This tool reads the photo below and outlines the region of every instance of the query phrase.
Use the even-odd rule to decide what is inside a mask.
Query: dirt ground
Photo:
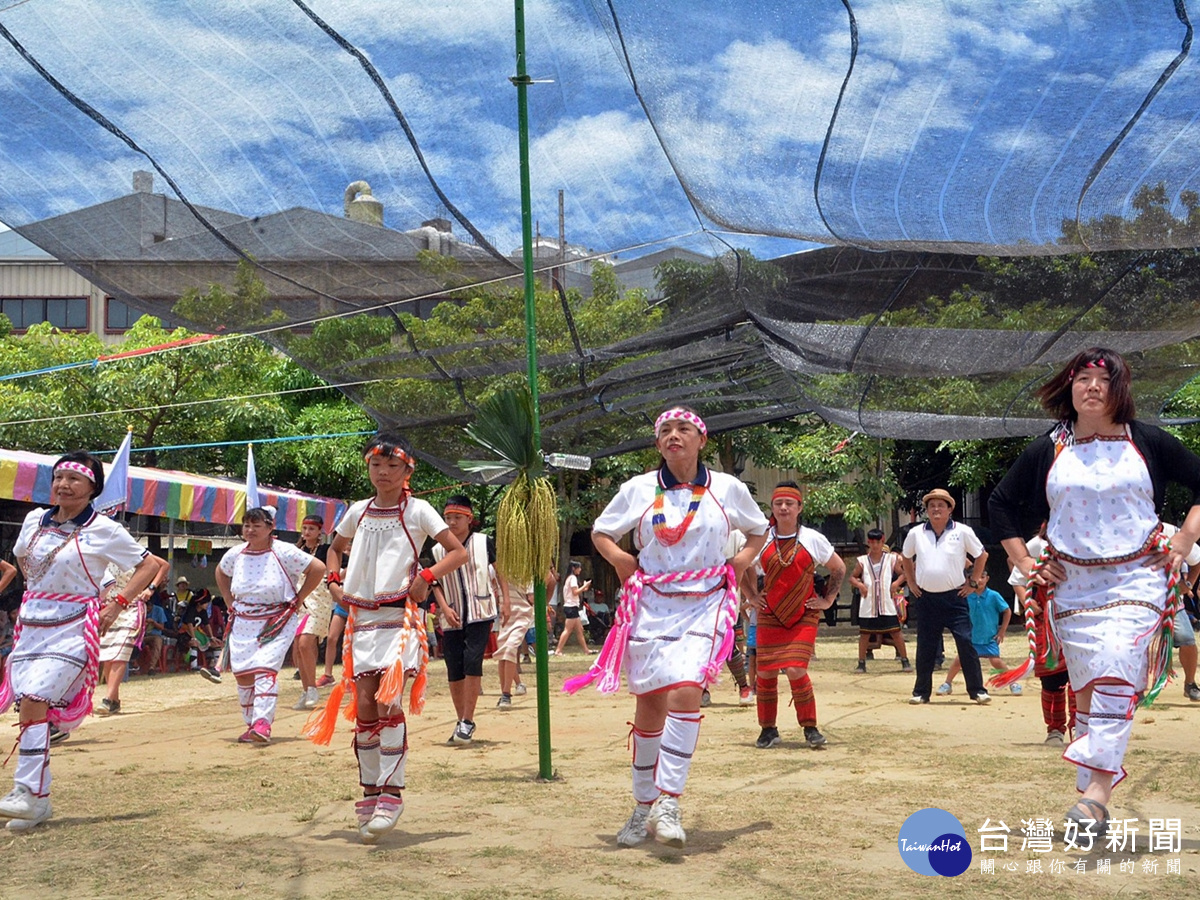
[[[123,715],[91,719],[52,753],[54,819],[28,835],[0,832],[2,897],[322,897],[613,898],[640,896],[857,898],[888,897],[1192,896],[1200,889],[1200,788],[1194,775],[1200,706],[1187,703],[1177,682],[1151,711],[1140,711],[1127,760],[1130,775],[1114,796],[1113,816],[1137,820],[1136,851],[1064,852],[1060,834],[1048,854],[1022,850],[1021,819],[1060,818],[1073,798],[1073,769],[1044,744],[1037,681],[1030,679],[1023,697],[997,691],[989,708],[969,703],[959,680],[955,694],[918,708],[907,704],[913,682],[885,650],[863,676],[852,675],[855,642],[846,628],[821,638],[812,668],[826,749],[808,750],[789,707],[780,709],[783,746],[764,752],[753,747],[758,730],[753,708],[740,708],[729,676],[715,689],[682,805],[689,844],[680,852],[654,844],[619,850],[614,835],[630,811],[627,737],[634,704],[630,695],[560,694],[563,679],[588,665],[577,652],[550,662],[554,782],[538,782],[535,682],[510,712],[498,712],[495,663],[487,663],[473,746],[446,745],[455,721],[440,661],[434,661],[426,713],[411,720],[406,808],[398,829],[370,848],[359,843],[353,819],[357,772],[344,721],[329,748],[318,748],[297,735],[306,714],[289,710],[300,688],[285,669],[273,744],[264,748],[235,743],[242,729],[232,678],[216,687],[191,674],[133,678],[122,687]],[[956,878],[927,877],[908,870],[896,849],[903,820],[922,807],[941,807],[961,820],[975,855],[970,868]],[[1181,820],[1180,851],[1147,847],[1150,818]],[[1008,852],[980,852],[979,828],[988,820],[1009,826]]]

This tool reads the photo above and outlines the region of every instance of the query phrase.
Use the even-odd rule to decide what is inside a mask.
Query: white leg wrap
[[[682,795],[697,744],[701,718],[700,712],[683,712],[669,711],[664,727],[655,775],[655,784],[660,792],[676,796]]]
[[[377,783],[381,788],[403,789],[405,785],[405,768],[408,750],[406,721],[404,715],[400,714],[380,719],[379,740],[379,761],[380,777]]]
[[[45,720],[22,726],[18,741],[18,757],[14,773],[14,783],[25,786],[30,792],[39,797],[48,796],[51,782],[49,763],[49,723]]]
[[[641,732],[635,728],[632,732],[633,751],[632,766],[632,791],[635,801],[642,804],[652,803],[659,796],[659,791],[655,784],[655,771],[658,765],[660,746],[663,736],[663,731],[648,733]]]
[[[1089,717],[1087,713],[1077,710],[1076,715],[1076,722],[1073,742],[1083,738],[1087,735],[1089,728]],[[1077,767],[1076,772],[1077,779],[1076,786],[1077,791],[1081,793],[1086,789],[1090,781],[1090,770],[1082,767]]]
[[[255,676],[253,703],[253,716],[254,722],[264,718],[268,724],[273,723],[277,702],[277,678],[275,673],[263,673]]]
[[[380,768],[380,735],[377,721],[365,722],[359,720],[356,724],[353,744],[359,767],[360,784],[363,788],[374,792],[379,784]]]
[[[1089,784],[1094,773],[1107,773],[1113,777],[1113,785],[1120,782],[1126,774],[1122,764],[1131,733],[1136,697],[1133,687],[1123,684],[1100,684],[1093,689],[1090,708],[1086,717],[1086,729],[1078,728],[1082,735],[1070,744],[1063,756],[1068,760],[1082,767],[1077,775],[1077,786]]]
[[[245,686],[238,684],[237,689],[238,697],[244,721],[247,726],[252,725],[254,720],[254,686]]]

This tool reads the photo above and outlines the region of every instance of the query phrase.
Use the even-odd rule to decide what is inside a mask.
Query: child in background
[[[972,628],[972,642],[981,661],[987,659],[994,669],[1001,672],[1006,671],[1010,668],[999,656],[999,644],[1003,642],[1012,614],[1011,608],[1001,595],[988,587],[988,577],[986,570],[979,579],[976,591],[967,597]],[[937,688],[937,695],[949,695],[952,691],[952,681],[962,669],[957,655],[948,669],[945,682]],[[1018,695],[1022,694],[1022,686],[1018,681],[1010,686],[1011,694]]]

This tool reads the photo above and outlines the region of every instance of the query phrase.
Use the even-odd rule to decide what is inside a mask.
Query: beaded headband
[[[415,467],[415,461],[412,456],[399,447],[395,447],[390,451],[384,450],[382,446],[377,445],[368,450],[364,455],[364,461],[369,463],[370,459],[374,456],[384,456],[393,457],[399,459],[403,462]]]
[[[796,488],[788,486],[782,486],[774,489],[772,493],[772,502],[781,498],[789,498],[794,499],[799,503],[803,503],[803,496],[800,490]]]
[[[475,517],[471,507],[449,502],[444,508],[443,515],[458,514],[466,516],[472,519]]]
[[[96,481],[96,476],[90,467],[78,462],[70,461],[65,461],[57,464],[54,468],[55,472],[63,469],[75,472],[82,475],[94,484]]]
[[[707,435],[707,429],[703,420],[693,412],[680,408],[673,408],[662,413],[656,420],[654,430],[657,439],[665,422],[672,420],[680,420],[693,425],[703,435]]]

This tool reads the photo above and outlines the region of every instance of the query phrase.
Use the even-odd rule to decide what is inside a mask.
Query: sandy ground
[[[789,707],[781,710],[782,747],[757,751],[754,708],[741,708],[729,677],[714,690],[682,809],[689,842],[682,852],[653,844],[619,850],[614,834],[631,810],[626,742],[634,704],[630,696],[561,695],[562,680],[588,664],[578,653],[550,661],[554,782],[538,782],[535,688],[509,712],[498,712],[495,664],[487,663],[475,744],[464,749],[445,744],[455,722],[441,663],[435,660],[427,711],[411,721],[406,810],[397,830],[372,847],[360,845],[352,818],[357,774],[345,722],[327,749],[297,737],[306,714],[289,710],[300,688],[285,669],[274,743],[264,748],[235,743],[242,726],[231,677],[217,687],[188,674],[133,679],[124,686],[122,715],[90,721],[52,752],[54,819],[30,834],[0,833],[4,861],[0,897],[158,897],[513,897],[887,897],[1194,896],[1200,887],[1200,791],[1194,773],[1200,704],[1189,704],[1174,683],[1152,711],[1140,711],[1127,763],[1130,778],[1117,789],[1112,815],[1137,821],[1136,849],[1065,853],[1060,835],[1048,854],[1022,850],[1021,820],[1060,818],[1073,797],[1073,769],[1045,745],[1036,678],[1019,698],[1000,691],[989,708],[969,703],[961,688],[927,706],[909,706],[912,681],[891,658],[870,662],[867,676],[852,675],[855,643],[843,627],[842,636],[822,635],[812,669],[827,749],[808,750]],[[975,852],[971,868],[956,878],[927,877],[908,870],[897,851],[898,830],[910,813],[932,805],[959,818]],[[1150,818],[1181,820],[1181,849],[1148,849]],[[1008,852],[980,852],[979,828],[988,820],[1009,826]]]

